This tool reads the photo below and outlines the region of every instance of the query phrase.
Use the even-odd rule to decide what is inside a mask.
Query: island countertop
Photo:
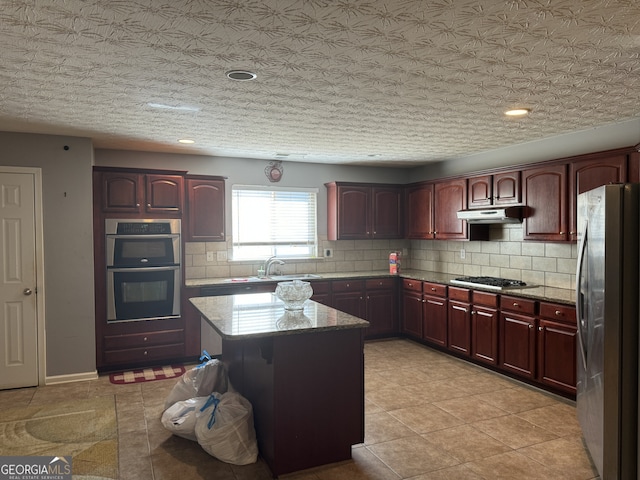
[[[195,306],[202,316],[220,335],[224,339],[233,340],[305,333],[330,330],[357,328],[365,328],[369,326],[369,322],[327,306],[310,300],[306,302],[302,311],[285,311],[284,304],[272,293],[256,293],[254,294],[245,294],[190,298],[190,302]]]

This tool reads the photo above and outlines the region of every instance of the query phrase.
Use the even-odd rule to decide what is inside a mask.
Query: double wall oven
[[[105,219],[105,231],[107,286],[107,322],[116,322],[174,318],[180,316],[181,252],[181,221],[177,219],[110,219]]]

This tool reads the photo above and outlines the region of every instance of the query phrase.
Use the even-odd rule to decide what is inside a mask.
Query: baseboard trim
[[[71,374],[54,376],[49,376],[45,377],[45,385],[50,385],[68,383],[81,381],[94,380],[98,379],[98,374],[96,370],[92,372],[87,372]]]

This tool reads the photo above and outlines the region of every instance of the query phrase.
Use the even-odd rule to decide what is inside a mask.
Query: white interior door
[[[4,389],[39,385],[38,334],[36,280],[36,183],[34,174],[8,172],[0,166],[0,304],[2,308],[0,315],[0,388]]]

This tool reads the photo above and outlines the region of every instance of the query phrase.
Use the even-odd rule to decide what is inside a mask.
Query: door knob
[[[32,294],[32,290],[30,288],[26,288],[23,290],[23,294],[27,296]]]

